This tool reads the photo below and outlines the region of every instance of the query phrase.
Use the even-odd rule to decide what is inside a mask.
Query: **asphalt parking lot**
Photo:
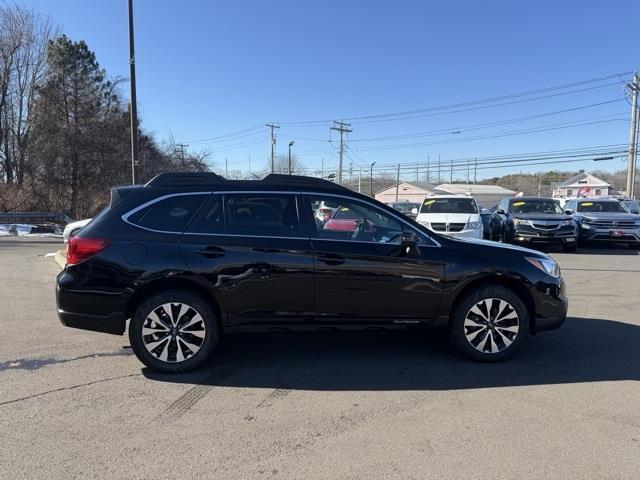
[[[639,478],[640,455],[640,254],[621,248],[582,249],[578,254],[552,253],[562,267],[571,303],[567,322],[562,329],[530,337],[523,349],[506,364],[474,364],[448,350],[442,332],[406,333],[245,335],[228,339],[207,369],[183,376],[163,376],[144,370],[128,348],[127,338],[63,328],[55,314],[54,279],[60,267],[43,255],[61,248],[60,240],[2,237],[0,245],[0,479],[67,478],[199,478],[294,479],[359,478],[442,479]]]

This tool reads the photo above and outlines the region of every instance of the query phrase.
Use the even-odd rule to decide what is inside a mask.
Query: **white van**
[[[458,237],[483,239],[483,226],[479,208],[474,198],[462,195],[435,195],[425,198],[419,210],[415,209],[417,214],[417,222],[436,232],[450,235]]]

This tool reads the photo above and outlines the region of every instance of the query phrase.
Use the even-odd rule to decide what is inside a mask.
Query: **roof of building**
[[[441,192],[449,194],[461,194],[480,195],[484,194],[491,195],[503,195],[507,196],[515,194],[516,192],[497,185],[473,184],[442,184],[435,187],[435,191],[439,193]]]
[[[408,185],[414,187],[419,190],[423,190],[425,193],[434,192],[435,186],[431,184],[424,182],[400,182],[400,188],[402,188],[402,185]],[[384,192],[388,190],[395,191],[396,187],[396,183],[380,190],[375,193],[378,194]]]
[[[590,174],[582,172],[562,182],[559,182],[553,186],[558,187],[563,187],[596,186],[611,186],[610,184],[603,180]],[[578,183],[585,180],[587,181],[583,183]]]

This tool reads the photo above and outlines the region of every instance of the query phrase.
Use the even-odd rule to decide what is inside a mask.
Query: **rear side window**
[[[224,217],[222,203],[222,196],[218,194],[210,196],[197,215],[192,227],[189,227],[189,231],[193,233],[210,234],[223,234],[225,231]]]
[[[225,209],[227,233],[232,234],[265,236],[302,237],[295,196],[287,194],[234,194],[225,196]]]
[[[129,222],[144,228],[155,230],[180,233],[184,231],[190,219],[196,211],[204,199],[205,195],[176,195],[160,200],[132,213],[128,218]]]

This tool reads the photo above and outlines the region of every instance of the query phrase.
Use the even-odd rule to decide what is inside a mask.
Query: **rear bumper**
[[[119,335],[123,335],[125,330],[125,319],[122,314],[115,312],[108,315],[100,315],[84,314],[68,312],[58,309],[58,316],[62,324],[68,327],[99,332]]]
[[[76,278],[65,269],[58,276],[56,282],[56,299],[58,316],[62,324],[68,327],[118,335],[124,334],[126,323],[125,313],[126,309],[122,297],[119,293],[87,288],[83,288]]]

